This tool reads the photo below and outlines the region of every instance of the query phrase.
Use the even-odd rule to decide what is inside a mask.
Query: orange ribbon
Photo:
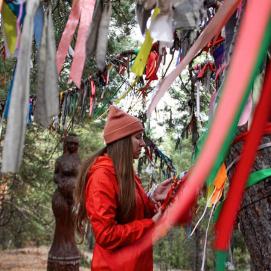
[[[1,14],[3,4],[3,0],[0,0],[0,12]]]
[[[221,198],[225,183],[227,179],[227,173],[225,164],[223,163],[221,167],[218,172],[214,182],[214,186],[215,188],[211,198],[211,204],[216,204],[220,198]]]

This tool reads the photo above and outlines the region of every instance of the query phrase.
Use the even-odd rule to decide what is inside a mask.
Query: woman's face
[[[143,139],[143,132],[138,132],[136,133],[131,136],[133,149],[133,159],[138,159],[140,155],[142,147],[146,147],[144,146],[146,145]]]

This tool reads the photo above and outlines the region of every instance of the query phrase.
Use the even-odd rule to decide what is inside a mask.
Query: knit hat
[[[115,141],[137,132],[142,131],[144,130],[143,126],[140,120],[137,118],[130,115],[118,108],[112,105],[109,108],[109,112],[107,121],[104,128],[104,139],[106,143],[107,144],[108,144]]]

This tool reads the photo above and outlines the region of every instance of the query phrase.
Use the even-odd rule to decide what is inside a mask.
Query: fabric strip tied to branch
[[[62,69],[70,44],[76,29],[80,19],[77,40],[74,53],[74,58],[72,64],[70,75],[70,79],[75,83],[78,88],[80,88],[82,75],[86,57],[86,45],[87,35],[89,28],[91,24],[92,18],[95,2],[95,0],[76,0],[73,6],[67,23],[64,31],[61,38],[57,52],[56,60],[57,62],[57,70],[59,74]]]
[[[41,124],[42,126],[47,127],[50,123],[52,117],[58,115],[59,111],[59,99],[57,83],[57,74],[55,58],[55,41],[54,37],[53,24],[51,12],[51,7],[48,7],[45,13],[44,25],[41,44],[39,58],[38,88],[37,91],[37,100],[35,114],[35,121]]]
[[[32,44],[34,24],[34,17],[39,6],[39,0],[27,1],[27,9],[22,32],[20,50],[19,48],[18,60],[16,69],[14,82],[10,105],[9,114],[6,133],[4,142],[3,151],[2,172],[14,172],[18,171],[21,163],[23,152],[27,119],[27,116],[29,101],[30,72]]]

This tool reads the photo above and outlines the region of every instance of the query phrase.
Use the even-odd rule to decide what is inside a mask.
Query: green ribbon
[[[207,178],[206,182],[208,186],[212,184],[213,184],[214,180],[221,165],[225,159],[226,156],[228,152],[230,146],[236,134],[237,129],[239,120],[242,113],[247,102],[249,95],[250,94],[253,87],[254,82],[256,79],[260,71],[266,57],[270,43],[271,39],[271,20],[269,20],[268,26],[263,39],[261,49],[260,47],[259,55],[251,76],[247,89],[243,98],[240,106],[238,112],[237,112],[232,125],[226,138],[223,145],[222,144],[221,150],[211,171],[208,178]]]
[[[216,263],[215,267],[215,271],[224,271],[225,269],[225,265],[227,260],[228,254],[226,251],[221,251],[219,250],[215,252],[215,263]]]
[[[251,173],[249,178],[247,182],[246,188],[251,187],[251,186],[256,184],[260,182],[261,181],[262,181],[271,176],[271,168],[267,168],[267,169],[258,170],[258,171]]]
[[[265,169],[264,169],[251,173],[249,178],[247,182],[246,188],[248,188],[260,182],[261,181],[265,180],[266,178],[271,177],[271,168],[267,168]],[[219,216],[221,208],[222,208],[224,201],[221,201],[217,206],[213,216],[213,222],[215,223],[217,220]]]

